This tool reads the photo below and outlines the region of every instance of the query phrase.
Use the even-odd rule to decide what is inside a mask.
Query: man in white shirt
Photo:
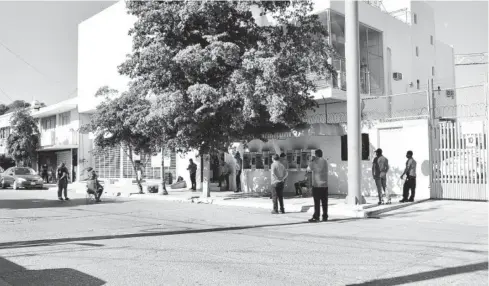
[[[272,189],[273,209],[272,214],[278,214],[278,206],[277,199],[280,205],[280,212],[285,213],[284,209],[283,194],[284,187],[285,181],[288,175],[288,173],[284,165],[280,161],[280,157],[276,154],[273,158],[273,162],[271,166],[271,181]]]
[[[417,164],[415,160],[413,158],[413,153],[412,151],[408,151],[406,155],[407,160],[406,163],[406,167],[404,172],[401,176],[402,180],[405,174],[406,176],[406,180],[403,187],[403,198],[400,202],[402,203],[407,202],[414,202],[416,183],[416,170]],[[408,200],[409,190],[411,190],[411,195]]]
[[[313,216],[308,222],[319,222],[320,212],[320,205],[322,205],[323,211],[323,221],[328,221],[328,162],[322,157],[323,155],[322,150],[318,149],[319,150],[315,150],[315,156],[312,157],[308,165],[308,169],[312,172],[312,190],[314,201],[314,209],[315,211]]]

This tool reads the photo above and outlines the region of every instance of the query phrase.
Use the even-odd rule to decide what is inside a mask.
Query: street
[[[86,204],[84,195],[72,193],[70,202],[56,201],[56,193],[48,191],[24,191],[0,190],[0,220],[2,228],[0,239],[0,285],[216,285],[488,285],[488,215],[487,202],[430,201],[388,213],[372,219],[353,219],[330,217],[331,221],[317,224],[305,223],[310,215],[303,213],[288,213],[281,215],[271,215],[270,210],[156,201],[142,201],[107,197],[102,204]]]

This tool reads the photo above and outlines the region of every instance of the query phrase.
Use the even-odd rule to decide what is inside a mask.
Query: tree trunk
[[[142,184],[141,182],[142,178],[142,171],[141,174],[141,178],[139,175],[138,177],[137,167],[133,159],[132,149],[129,145],[128,147],[128,154],[127,154],[133,167],[133,169],[136,175],[136,182],[139,190],[139,194],[144,194]]]
[[[162,153],[161,165],[162,171],[162,195],[168,195],[167,188],[166,190],[165,173],[165,166],[164,162],[165,156],[165,149],[163,146],[161,151]]]

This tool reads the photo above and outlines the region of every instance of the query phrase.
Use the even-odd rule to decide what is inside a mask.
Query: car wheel
[[[14,181],[13,188],[14,190],[18,190],[18,188],[17,181]]]
[[[2,179],[0,183],[0,187],[1,189],[5,189],[6,187],[4,179]]]

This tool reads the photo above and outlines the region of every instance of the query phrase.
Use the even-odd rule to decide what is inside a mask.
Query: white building
[[[377,1],[359,1],[361,77],[361,95],[365,98],[363,112],[370,119],[421,118],[428,116],[426,88],[432,78],[435,87],[440,86],[443,90],[454,87],[453,49],[436,39],[433,9],[423,1],[389,0],[382,5]],[[293,166],[299,150],[304,150],[304,155],[312,149],[322,148],[330,163],[330,193],[346,194],[347,188],[346,134],[344,125],[346,117],[346,89],[344,60],[340,58],[332,62],[338,73],[338,79],[327,81],[318,79],[318,92],[314,95],[321,107],[309,114],[308,122],[321,124],[316,135],[290,136],[286,135],[265,143],[258,140],[251,141],[246,152],[243,180],[246,191],[257,191],[269,188],[269,174],[266,170],[266,161],[259,158],[267,151],[289,153],[291,173],[286,191],[293,192],[293,182],[304,177],[304,168]],[[136,20],[125,11],[125,3],[121,1],[83,22],[79,26],[78,68],[79,114],[88,114],[94,111],[99,99],[94,96],[99,87],[107,85],[118,90],[125,90],[129,79],[119,74],[117,68],[132,50],[132,39],[127,33]],[[364,127],[364,180],[363,187],[365,191],[375,190],[369,173],[374,149],[381,147],[391,163],[391,176],[388,186],[398,192],[397,179],[402,172],[406,150],[413,150],[418,163],[420,176],[418,180],[419,197],[428,197],[428,172],[420,170],[429,165],[428,128],[426,119],[378,123]],[[315,11],[329,31],[329,41],[341,56],[345,56],[345,38],[344,1],[317,0]],[[116,180],[123,179],[124,158],[117,149],[110,157],[96,158],[99,162],[111,157],[110,166],[117,168],[114,175],[107,175]],[[196,157],[191,154],[184,159],[177,157],[172,162],[175,174],[188,180],[187,157]],[[88,145],[79,148],[79,157],[90,157]],[[455,99],[446,96],[438,104],[455,105]],[[271,21],[268,16],[257,17],[258,23],[268,25]],[[86,159],[97,168],[106,169],[108,165],[98,164],[93,159]],[[200,188],[200,171],[197,179]],[[397,94],[405,95],[382,97]],[[196,160],[200,168],[200,160]],[[227,161],[233,161],[227,156]]]

